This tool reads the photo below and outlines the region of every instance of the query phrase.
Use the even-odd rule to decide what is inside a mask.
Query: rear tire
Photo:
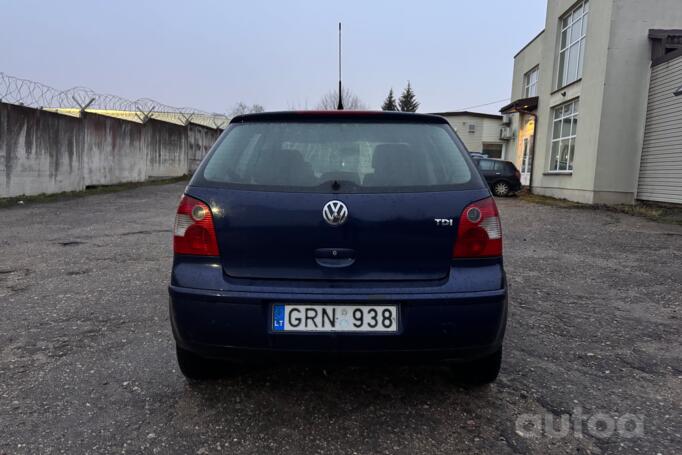
[[[217,361],[204,358],[194,353],[177,346],[176,348],[177,361],[181,372],[187,379],[194,380],[206,380],[218,378],[221,374],[221,366]]]
[[[501,347],[498,351],[486,357],[469,362],[453,366],[455,378],[458,382],[471,385],[485,385],[494,382],[498,376],[501,366],[502,350]]]
[[[493,191],[494,195],[500,197],[504,197],[509,195],[511,190],[510,186],[507,182],[503,181],[497,181],[493,186]]]

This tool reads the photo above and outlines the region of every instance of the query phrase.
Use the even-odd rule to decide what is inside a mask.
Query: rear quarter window
[[[430,191],[480,187],[481,183],[447,125],[414,123],[286,122],[255,122],[233,125],[223,135],[197,172],[192,183],[199,185],[241,187],[251,189],[317,192],[328,192],[332,186],[342,192],[419,191]]]
[[[483,159],[479,161],[479,168],[482,170],[493,170],[494,168],[494,162],[491,160],[487,160]]]

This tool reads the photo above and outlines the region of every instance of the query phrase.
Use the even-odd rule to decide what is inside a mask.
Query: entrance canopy
[[[512,102],[505,106],[500,109],[500,113],[507,114],[518,112],[524,112],[533,111],[537,109],[538,103],[538,95],[533,97],[523,98]]]

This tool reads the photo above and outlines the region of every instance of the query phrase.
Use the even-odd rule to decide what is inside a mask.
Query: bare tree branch
[[[264,112],[264,107],[258,104],[254,104],[250,106],[242,102],[236,103],[231,111],[231,117],[236,117],[234,116],[241,115],[251,113],[255,113]]]
[[[367,109],[367,105],[362,101],[348,88],[344,87],[343,90],[343,104],[345,110],[363,110]],[[334,89],[326,93],[320,100],[317,105],[317,109],[324,110],[336,110],[338,105],[338,89]]]

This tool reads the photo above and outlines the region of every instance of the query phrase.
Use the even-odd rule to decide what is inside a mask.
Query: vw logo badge
[[[322,212],[324,220],[330,225],[334,226],[338,226],[342,224],[346,221],[348,214],[348,210],[346,206],[343,202],[337,200],[333,200],[326,203],[324,207]]]

